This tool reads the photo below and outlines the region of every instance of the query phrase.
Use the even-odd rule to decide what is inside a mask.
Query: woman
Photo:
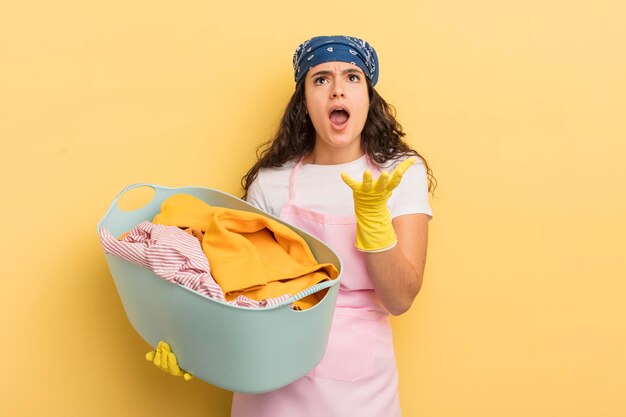
[[[331,416],[400,416],[396,367],[389,316],[402,314],[409,309],[421,286],[426,255],[428,222],[431,216],[428,198],[432,175],[424,159],[401,140],[404,135],[389,106],[374,89],[379,74],[377,53],[365,40],[347,36],[321,36],[307,40],[298,47],[294,55],[296,89],[286,109],[277,133],[242,181],[246,201],[318,237],[338,252],[344,264],[341,283],[327,351],[321,363],[307,375],[284,388],[264,394],[233,394],[232,417]]]

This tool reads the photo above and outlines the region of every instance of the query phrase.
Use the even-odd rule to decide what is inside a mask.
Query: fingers
[[[354,191],[358,191],[367,192],[371,191],[373,182],[372,177],[372,172],[369,170],[365,170],[363,174],[363,181],[361,182],[355,180],[348,174],[344,172],[341,173],[341,177],[344,182]]]
[[[342,171],[341,176],[342,180],[353,190],[358,190],[360,187],[360,183],[355,180],[348,174]]]
[[[158,346],[157,349],[156,349],[153,361],[154,365],[155,365],[160,368],[161,366],[161,350]]]
[[[390,191],[397,187],[401,181],[404,174],[408,169],[415,162],[416,158],[409,158],[398,165],[398,167],[392,172],[392,176],[386,189]]]
[[[405,172],[413,165],[416,160],[416,157],[411,157],[401,163],[390,173],[383,170],[378,178],[374,183],[372,173],[370,170],[365,170],[363,174],[363,181],[361,182],[355,180],[348,174],[344,172],[341,173],[342,180],[354,191],[365,193],[372,193],[370,192],[380,193],[384,191],[391,191],[399,185]]]
[[[173,376],[183,376],[186,382],[194,378],[193,376],[179,367],[176,355],[172,352],[169,344],[160,340],[155,350],[148,352],[145,356],[146,360],[153,362],[154,365]]]
[[[390,174],[386,171],[382,171],[377,181],[376,182],[374,191],[378,193],[379,193],[383,191],[387,188],[389,182],[390,176]]]
[[[408,169],[408,168],[412,166],[416,160],[417,159],[413,157],[407,159],[397,166],[397,168],[393,171],[403,175]]]
[[[170,352],[170,346],[166,342],[160,341],[156,348],[156,352],[154,356],[154,364],[163,370],[168,370],[168,355]]]
[[[372,189],[372,172],[368,169],[364,171],[363,178],[363,182],[361,187],[361,191],[366,192],[370,192]]]
[[[174,353],[169,352],[167,356],[167,362],[168,372],[172,375],[177,376],[181,375],[181,370],[177,363],[177,361],[176,357]]]

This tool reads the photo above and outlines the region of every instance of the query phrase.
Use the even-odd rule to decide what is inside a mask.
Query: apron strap
[[[366,156],[366,158],[367,164],[372,172],[380,172],[378,165],[374,164],[369,156]]]
[[[290,175],[289,184],[289,203],[293,203],[293,202],[295,198],[296,176],[297,172],[302,164],[303,158],[300,158],[292,170]]]

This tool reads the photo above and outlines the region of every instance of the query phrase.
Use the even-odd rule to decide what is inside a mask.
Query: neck
[[[334,165],[348,163],[360,158],[364,153],[359,146],[350,148],[326,148],[316,145],[310,154],[306,155],[303,159],[303,163],[307,164],[324,165]]]

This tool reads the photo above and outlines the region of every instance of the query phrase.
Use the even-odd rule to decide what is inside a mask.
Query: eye
[[[360,77],[358,74],[350,74],[348,77],[349,81],[353,82],[357,82],[360,81],[361,78]]]
[[[319,85],[327,83],[329,81],[323,76],[317,76],[319,77],[315,77],[313,81],[315,83],[313,84]]]

